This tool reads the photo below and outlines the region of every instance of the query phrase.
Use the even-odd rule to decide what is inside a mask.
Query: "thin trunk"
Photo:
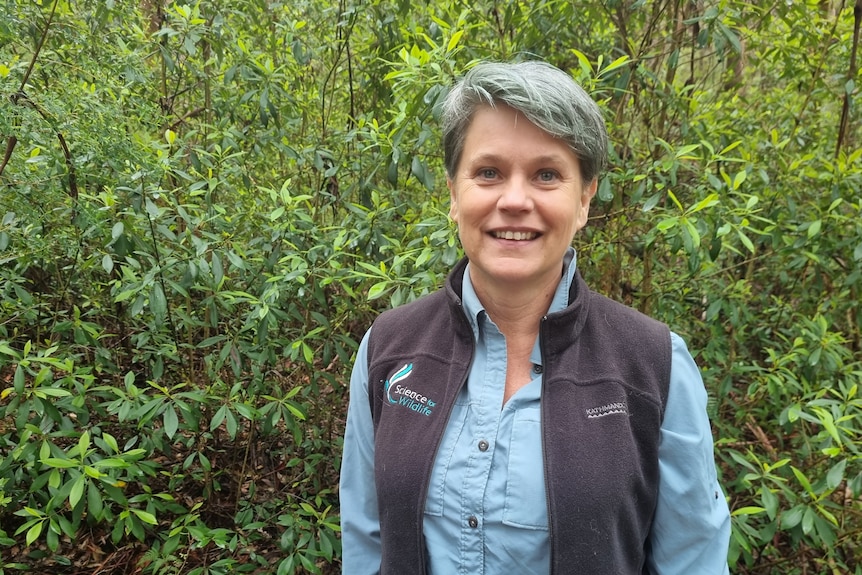
[[[853,41],[847,77],[848,83],[856,77],[857,73],[857,57],[860,34],[860,25],[862,25],[862,0],[856,0],[853,12],[854,16],[854,24]],[[835,150],[835,156],[838,157],[845,140],[849,123],[850,102],[852,90],[845,89],[843,100],[842,110]]]

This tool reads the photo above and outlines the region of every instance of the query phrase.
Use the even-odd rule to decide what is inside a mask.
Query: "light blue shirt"
[[[456,400],[434,464],[426,502],[424,524],[429,574],[487,574],[548,575],[550,567],[548,516],[542,458],[540,412],[542,359],[537,338],[531,357],[535,377],[502,405],[506,372],[506,347],[505,338],[487,315],[470,282],[469,264],[463,280],[463,304],[478,344],[467,382]],[[680,336],[671,333],[673,351],[670,387],[660,436],[658,501],[649,539],[648,567],[654,575],[724,575],[729,573],[726,560],[730,534],[730,519],[727,504],[716,478],[711,430],[706,412],[706,394],[700,373]],[[374,479],[374,436],[368,397],[367,333],[359,348],[352,375],[340,486],[344,575],[378,574],[380,561],[378,509]],[[548,313],[564,310],[576,267],[573,249],[564,263],[571,261],[557,288]],[[471,527],[468,517],[478,518],[478,528]]]

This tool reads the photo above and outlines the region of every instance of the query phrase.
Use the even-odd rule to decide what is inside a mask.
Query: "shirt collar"
[[[547,313],[553,313],[561,311],[568,307],[568,298],[571,284],[575,276],[577,256],[575,249],[569,246],[564,256],[562,264],[562,273],[560,281],[557,286]],[[475,291],[470,278],[470,263],[468,262],[462,281],[462,300],[464,309],[474,334],[474,338],[478,341],[482,322],[482,318],[486,316],[486,312]],[[531,354],[531,361],[536,365],[541,365],[541,356],[538,337]]]

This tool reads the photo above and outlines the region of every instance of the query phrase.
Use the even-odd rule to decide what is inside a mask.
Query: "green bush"
[[[0,571],[71,572],[97,565],[130,565],[152,574],[337,573],[340,557],[337,487],[347,383],[356,344],[378,311],[433,291],[461,253],[448,213],[435,107],[448,84],[478,58],[542,57],[574,74],[606,109],[612,144],[611,168],[602,181],[589,224],[577,241],[583,273],[594,288],[664,320],[689,341],[707,381],[720,471],[733,514],[732,571],[740,574],[861,573],[862,520],[860,281],[862,274],[862,182],[854,12],[842,3],[780,3],[764,8],[742,1],[566,2],[455,3],[266,1],[192,3],[124,0],[38,3],[8,0],[0,27],[0,547]]]

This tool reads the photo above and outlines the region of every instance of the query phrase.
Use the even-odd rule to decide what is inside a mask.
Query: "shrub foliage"
[[[747,2],[740,0],[461,2],[242,0],[187,3],[162,0],[4,0],[0,34],[0,571],[148,573],[152,574],[325,573],[337,571],[340,556],[337,481],[348,375],[357,342],[378,311],[433,291],[461,252],[449,221],[435,106],[452,80],[478,59],[543,58],[570,72],[602,103],[612,140],[611,170],[603,177],[589,226],[576,240],[584,273],[595,288],[666,321],[689,341],[707,380],[720,471],[733,514],[731,571],[744,574],[862,573],[862,361],[860,289],[862,282],[862,123],[858,102],[861,1]]]

